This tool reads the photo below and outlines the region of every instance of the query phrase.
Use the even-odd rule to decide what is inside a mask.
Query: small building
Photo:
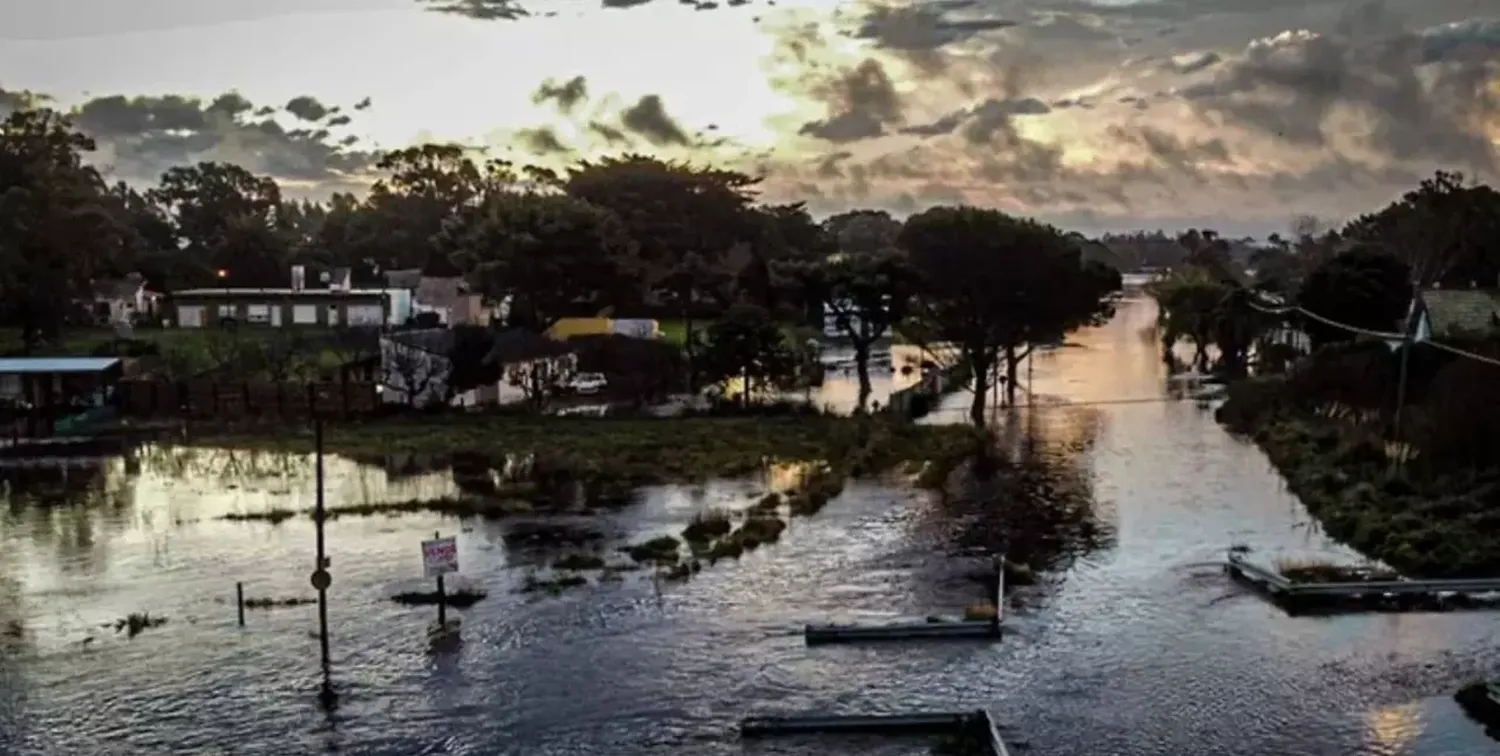
[[[437,276],[422,274],[414,291],[413,314],[432,313],[437,316],[439,323],[445,326],[482,325],[484,311],[482,295],[470,292],[467,282],[460,276]]]
[[[445,406],[466,407],[512,404],[526,400],[526,391],[516,382],[517,374],[533,369],[553,370],[560,374],[570,372],[577,359],[567,347],[551,339],[518,329],[498,333],[481,326],[462,326],[454,328],[415,329],[392,332],[381,337],[381,396],[383,402],[420,407]]]
[[[337,326],[381,326],[394,323],[392,296],[384,290],[282,289],[208,288],[178,291],[171,295],[176,325],[183,328],[211,327],[227,321],[251,325],[275,327],[298,326],[332,327]]]
[[[153,315],[161,295],[148,291],[145,278],[140,273],[133,273],[121,278],[99,279],[92,282],[92,311],[97,323],[105,325],[132,324],[139,317]]]
[[[123,374],[123,361],[116,357],[0,357],[0,415],[13,436],[43,437],[68,433],[86,423],[108,415],[112,409],[116,388]]]
[[[1433,289],[1420,291],[1413,300],[1412,311],[1415,318],[1414,337],[1416,341],[1453,339],[1500,338],[1500,289]]]

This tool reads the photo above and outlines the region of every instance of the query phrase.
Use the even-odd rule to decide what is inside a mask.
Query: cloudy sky
[[[1336,219],[1377,207],[1439,166],[1491,180],[1500,175],[1500,0],[951,0],[894,4],[824,0],[340,0],[268,0],[248,5],[217,0],[0,0],[0,109],[42,94],[67,109],[102,143],[98,159],[118,175],[146,182],[172,162],[229,158],[313,193],[366,181],[371,152],[423,140],[463,141],[520,162],[553,164],[628,150],[730,165],[764,174],[767,199],[803,199],[820,213],[865,206],[904,212],[937,203],[967,202],[1035,215],[1086,231],[1201,225],[1241,234],[1283,230],[1296,213]]]

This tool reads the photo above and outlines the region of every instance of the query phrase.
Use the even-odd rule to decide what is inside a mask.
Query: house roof
[[[446,355],[451,353],[456,342],[454,332],[446,328],[431,328],[427,329],[412,329],[396,331],[388,336],[389,340],[398,344],[433,354]]]
[[[92,290],[95,297],[99,299],[132,299],[145,285],[145,279],[136,274],[122,278],[100,279],[92,281]]]
[[[389,296],[385,289],[351,289],[345,290],[323,289],[257,288],[214,288],[182,289],[171,293],[173,297],[209,298],[218,299],[282,299],[291,298],[314,299],[334,299],[344,297],[371,298]]]
[[[0,359],[0,374],[8,375],[31,374],[93,373],[100,373],[120,363],[120,359],[116,357],[14,357]]]
[[[485,361],[491,363],[508,364],[541,358],[558,356],[569,353],[571,349],[564,343],[523,329],[511,329],[495,334],[493,346]]]
[[[1421,293],[1421,300],[1426,309],[1433,334],[1446,334],[1457,332],[1484,333],[1500,331],[1500,291],[1480,289],[1429,289]]]
[[[435,276],[423,274],[420,278],[415,295],[416,302],[423,305],[442,308],[451,307],[461,294],[465,292],[466,286],[463,278]]]
[[[422,269],[391,270],[384,273],[385,280],[390,288],[405,289],[416,289],[422,278]]]

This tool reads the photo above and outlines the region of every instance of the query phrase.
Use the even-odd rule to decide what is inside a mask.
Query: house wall
[[[508,364],[496,388],[495,403],[501,405],[519,404],[527,399],[524,389],[512,381],[513,371],[529,369],[531,365],[544,360],[532,360]],[[573,354],[567,354],[549,359],[552,363],[558,363],[558,369],[568,371],[575,370],[577,365],[577,356]]]
[[[314,298],[278,297],[259,300],[244,298],[180,297],[173,300],[178,327],[208,327],[230,318],[249,325],[293,324],[297,325],[330,326],[345,324],[379,326],[387,321],[387,309],[383,296],[353,295],[345,297],[322,297]]]
[[[410,347],[385,337],[380,340],[381,362],[381,398],[383,403],[400,404],[419,407],[432,406],[443,401],[452,362],[446,357]]]

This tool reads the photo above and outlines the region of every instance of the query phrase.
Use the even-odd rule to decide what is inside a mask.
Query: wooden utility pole
[[[328,564],[325,547],[326,504],[325,499],[324,432],[322,420],[314,418],[316,499],[314,516],[316,536],[316,566],[311,578],[312,585],[318,592],[318,604],[320,655],[322,674],[322,685],[319,698],[325,708],[330,708],[336,703],[337,695],[332,686],[327,607],[327,590],[331,583],[331,577],[327,570]]]

